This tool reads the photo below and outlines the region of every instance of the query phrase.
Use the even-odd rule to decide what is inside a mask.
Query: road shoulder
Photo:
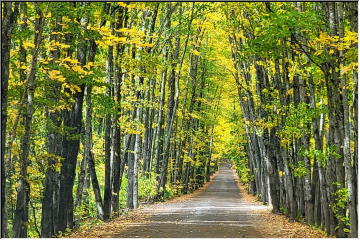
[[[253,212],[260,215],[259,222],[259,226],[262,227],[258,229],[263,233],[263,238],[330,238],[324,232],[308,225],[304,223],[298,222],[291,222],[289,218],[283,214],[275,214],[271,212],[271,207],[269,206],[259,208],[254,208]],[[264,206],[256,197],[248,193],[246,189],[246,186],[237,181],[237,184],[240,191],[242,201],[253,204]]]

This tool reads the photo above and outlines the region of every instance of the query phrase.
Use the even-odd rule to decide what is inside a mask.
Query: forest
[[[288,216],[290,221],[300,221],[325,231],[331,237],[358,237],[357,187],[358,169],[358,21],[357,2],[2,2],[1,40],[1,237],[56,237],[93,222],[109,221],[147,202],[164,201],[172,197],[192,192],[205,184],[224,159],[231,161],[242,183],[265,204],[272,205],[272,212]]]

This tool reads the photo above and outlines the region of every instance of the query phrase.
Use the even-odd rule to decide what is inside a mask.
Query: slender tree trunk
[[[179,79],[176,79],[176,68],[179,55],[180,45],[180,39],[178,36],[176,40],[176,44],[172,58],[174,62],[171,67],[171,72],[169,78],[169,90],[168,107],[168,111],[166,123],[166,127],[164,147],[163,160],[163,164],[161,172],[160,181],[158,187],[158,196],[159,198],[163,197],[167,180],[167,176],[169,160],[170,148],[170,141],[173,129],[173,125],[177,109],[179,93]],[[170,20],[171,15],[169,13],[166,25],[167,28],[170,28],[171,24],[171,18]],[[182,15],[182,9],[180,6],[179,11],[180,19]]]
[[[118,125],[118,120],[120,116],[120,107],[121,101],[120,88],[121,80],[120,71],[121,70],[117,69],[117,74],[115,78],[114,87],[114,94],[116,98],[116,104],[118,105],[117,112],[114,117],[113,122],[113,137],[112,135],[113,142],[112,146],[113,146],[113,167],[112,175],[113,173],[112,180],[112,207],[114,216],[119,214],[119,203],[120,181],[120,177],[121,157],[121,153],[120,128]]]
[[[111,165],[111,153],[110,155],[111,149],[111,117],[110,113],[107,113],[105,120],[105,174],[104,197],[104,218],[108,220],[111,216],[111,199],[112,195],[111,178],[112,172]],[[108,52],[106,69],[107,75],[107,83],[111,85],[113,82],[113,47],[109,45]],[[111,87],[109,86],[106,93],[107,97],[111,99]]]
[[[1,24],[2,28],[1,37],[1,99],[1,229],[2,227],[1,236],[2,238],[7,237],[6,200],[5,196],[6,196],[5,190],[6,186],[5,163],[4,157],[5,153],[6,131],[7,123],[7,101],[8,89],[9,71],[10,55],[11,37],[15,24],[17,18],[18,10],[19,3],[5,2],[2,5],[2,18]]]
[[[127,208],[132,209],[133,209],[137,206],[134,205],[134,190],[136,186],[135,185],[135,174],[136,168],[135,164],[134,147],[135,149],[136,136],[134,135],[130,135],[129,137],[130,151],[132,152],[128,153],[128,171],[127,178],[128,176],[127,196]],[[136,111],[136,110],[137,109],[133,110]]]
[[[152,141],[153,129],[154,109],[146,106],[145,111],[145,115],[144,120],[145,130],[143,142],[143,176],[149,178],[151,174],[152,160]],[[149,24],[149,33],[150,37],[149,37],[148,41],[151,45],[153,43],[153,39],[152,35],[154,34],[156,21],[160,4],[158,3],[152,14],[151,22]],[[145,99],[149,102],[155,100],[155,88],[156,78],[151,78],[148,82],[148,88],[145,94]],[[147,53],[152,54],[154,53],[154,49],[151,47],[147,49]]]
[[[38,5],[36,7],[36,12],[39,17],[35,23],[35,33],[36,31],[34,42],[35,46],[30,65],[30,70],[29,74],[27,78],[27,100],[26,107],[23,114],[24,122],[24,134],[21,140],[20,167],[20,174],[19,185],[17,191],[17,195],[15,215],[14,223],[13,225],[14,237],[18,238],[22,238],[27,237],[28,213],[28,206],[30,195],[30,186],[28,182],[28,176],[27,169],[29,162],[30,140],[32,120],[34,112],[34,94],[36,86],[36,77],[35,73],[36,71],[37,59],[39,52],[40,46],[42,39],[42,34],[44,22],[43,15]]]
[[[80,172],[78,176],[78,185],[76,195],[75,203],[75,207],[81,206],[84,187],[86,180],[87,175],[88,162],[87,164],[88,159],[85,155],[86,154],[85,149],[84,149],[84,156],[82,162],[81,160],[80,168]],[[84,148],[87,143],[85,143],[86,140],[87,142],[87,139],[84,139],[84,144]]]
[[[343,152],[344,158],[345,172],[348,194],[349,221],[350,225],[350,237],[357,237],[357,217],[356,198],[355,191],[353,183],[354,183],[353,169],[351,152],[350,147],[350,140],[351,138],[349,118],[349,111],[348,94],[346,77],[344,74],[341,78],[341,83],[343,106],[343,111],[344,139]],[[339,32],[339,35],[341,38],[344,37],[343,14],[343,3],[337,3],[338,5]],[[342,50],[339,53],[341,60],[344,56]]]
[[[161,162],[163,154],[164,130],[163,126],[164,120],[164,114],[165,98],[165,94],[166,90],[165,88],[167,76],[167,70],[165,67],[162,72],[161,79],[160,98],[159,103],[158,118],[157,122],[158,126],[157,127],[156,151],[155,160],[155,174],[159,174],[162,166],[162,162]],[[163,54],[163,61],[165,65],[166,60],[168,57],[168,47],[164,47]]]
[[[334,205],[336,200],[334,194],[339,188],[344,188],[345,184],[344,181],[345,177],[344,166],[343,168],[344,160],[343,155],[340,153],[342,148],[344,136],[343,113],[343,103],[340,91],[340,78],[339,73],[335,70],[339,67],[339,63],[333,62],[327,62],[323,67],[326,83],[328,100],[329,102],[329,123],[330,127],[329,130],[328,145],[331,150],[328,163],[329,163],[327,170],[329,189],[330,205]],[[330,34],[332,36],[337,35],[338,32],[336,10],[336,3],[327,3],[327,7],[329,20]],[[337,226],[334,225],[340,225],[335,232],[337,237],[344,237],[345,235],[344,229],[345,225],[343,221],[338,217],[331,226],[331,230]],[[345,212],[344,209],[334,206],[333,210],[337,212],[335,215],[345,216]],[[334,186],[333,182],[338,182],[338,186]],[[334,52],[338,57],[338,49]],[[339,153],[340,157],[335,156]],[[334,216],[333,212],[329,213]]]
[[[141,142],[141,138],[140,134],[136,134],[135,138],[134,151],[134,172],[133,179],[134,183],[133,192],[133,207],[135,210],[138,206],[138,173],[139,169],[138,168],[140,160],[140,155],[141,149],[140,151]],[[141,111],[139,106],[139,108],[137,110],[137,116],[139,117]]]
[[[100,189],[97,177],[95,168],[94,155],[92,151],[93,146],[92,139],[92,111],[91,90],[91,86],[86,86],[85,91],[86,112],[85,113],[85,129],[84,154],[86,161],[88,164],[88,170],[90,174],[93,190],[95,197],[96,204],[98,216],[101,220],[104,220],[104,215],[103,204],[101,196]]]

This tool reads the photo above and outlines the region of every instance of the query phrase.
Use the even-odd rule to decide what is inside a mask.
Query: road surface
[[[204,237],[208,238],[215,237],[219,238],[226,237],[264,237],[262,233],[262,227],[258,220],[260,219],[259,213],[254,213],[256,209],[266,208],[267,207],[254,203],[250,203],[242,201],[237,183],[235,172],[226,165],[222,165],[212,181],[207,185],[206,189],[182,202],[170,202],[144,208],[140,210],[144,220],[124,223],[126,228],[106,234],[103,237],[111,237],[115,238],[120,237],[124,238],[145,237],[153,237],[157,238],[168,237],[177,238]]]

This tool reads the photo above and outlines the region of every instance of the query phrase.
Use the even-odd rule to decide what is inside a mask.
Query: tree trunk
[[[112,203],[112,210],[114,215],[119,215],[119,202],[120,180],[120,175],[121,157],[121,153],[120,128],[118,125],[118,121],[120,116],[120,98],[121,100],[120,92],[121,76],[117,76],[115,79],[114,88],[114,93],[116,96],[116,103],[119,107],[117,107],[117,112],[114,117],[113,122],[113,128],[112,145],[113,149],[112,150],[113,160],[112,165],[113,163],[112,172],[112,195],[111,199]]]
[[[357,217],[356,198],[354,184],[353,186],[354,181],[352,159],[350,147],[350,140],[351,138],[349,118],[349,110],[348,93],[347,86],[346,77],[344,74],[341,78],[341,84],[343,105],[343,109],[344,141],[343,150],[345,170],[346,181],[348,193],[348,202],[349,214],[350,232],[349,237],[357,238]],[[337,3],[338,5],[339,32],[339,36],[342,38],[344,37],[343,14],[343,3]],[[339,51],[340,59],[344,58],[343,51]]]
[[[10,55],[11,37],[17,17],[18,13],[18,9],[19,3],[6,2],[1,4],[3,9],[1,23],[2,28],[1,39],[1,105],[1,214],[1,229],[2,227],[1,236],[2,238],[7,237],[7,233],[6,204],[6,195],[5,190],[6,186],[5,163],[4,157],[5,153],[6,133],[7,117],[7,101],[8,89],[9,71]]]
[[[135,174],[136,168],[134,152],[135,148],[136,136],[134,135],[130,135],[129,138],[130,153],[128,153],[128,171],[127,178],[128,176],[127,196],[127,208],[132,209],[133,209],[137,206],[134,205],[134,200],[135,194],[134,196],[135,183]]]
[[[158,116],[157,125],[158,123],[157,130],[156,148],[155,163],[155,174],[159,174],[162,166],[162,162],[161,162],[163,154],[164,130],[163,126],[164,120],[164,115],[165,97],[165,93],[166,89],[165,89],[167,74],[167,70],[168,69],[164,68],[161,75],[161,81],[160,96],[159,105]],[[163,59],[164,65],[166,62],[167,57],[168,59],[168,47],[165,46],[163,50]]]
[[[27,77],[27,99],[26,106],[23,113],[24,125],[24,134],[21,140],[20,167],[20,173],[19,186],[17,190],[17,195],[15,215],[14,223],[13,225],[14,237],[18,238],[22,238],[27,237],[28,213],[28,206],[30,194],[30,186],[27,179],[28,179],[27,169],[29,162],[30,140],[32,120],[34,112],[34,94],[36,86],[36,77],[35,73],[36,71],[37,59],[39,52],[40,46],[42,39],[42,34],[44,22],[43,15],[38,5],[36,7],[36,12],[39,16],[35,23],[35,33],[34,44],[35,46],[30,65],[31,66],[29,74]]]
[[[57,223],[56,232],[60,231],[63,232],[68,228],[72,229],[74,225],[73,218],[73,196],[72,192],[73,190],[76,166],[80,143],[79,137],[74,137],[80,134],[82,127],[82,115],[84,92],[85,84],[80,84],[80,91],[73,94],[74,102],[70,110],[64,111],[63,120],[64,125],[69,129],[68,133],[70,137],[64,137],[62,144],[63,153],[62,154],[63,159],[60,176],[59,204],[57,217],[58,221]],[[80,43],[77,56],[79,62],[83,67],[86,63],[86,56],[88,51],[90,49],[88,61],[93,61],[96,53],[96,45],[91,45],[89,49],[86,40],[85,40]],[[80,20],[86,24],[82,27],[85,32],[87,23],[87,19],[83,18]],[[70,92],[67,88],[65,91]]]
[[[93,152],[92,151],[93,147],[92,138],[92,109],[91,94],[92,86],[86,86],[85,91],[86,112],[85,113],[85,129],[84,154],[86,161],[88,164],[88,170],[90,174],[93,190],[95,197],[96,204],[98,216],[101,220],[104,220],[104,215],[103,204],[101,196],[100,189],[96,173],[94,158]]]
[[[105,120],[105,173],[104,196],[104,218],[108,220],[111,216],[111,201],[112,193],[111,178],[112,172],[111,165],[111,117],[110,113],[107,113]],[[111,85],[113,82],[113,47],[109,45],[108,49],[108,53],[106,67],[106,75],[107,73],[106,79],[107,83]],[[111,98],[112,94],[111,93],[111,87],[109,86],[106,93],[107,97]]]
[[[179,79],[176,79],[176,68],[179,55],[180,45],[180,37],[176,37],[176,45],[172,57],[173,64],[171,66],[171,72],[169,78],[169,88],[168,107],[168,111],[166,123],[166,127],[164,147],[163,160],[163,165],[161,171],[160,181],[158,187],[158,197],[161,198],[164,194],[167,177],[170,149],[170,141],[172,133],[174,120],[175,120],[175,116],[177,111],[178,100],[179,94]],[[168,18],[165,25],[169,29],[171,25],[171,16],[172,15],[168,14]],[[182,9],[180,6],[179,11],[180,19],[182,15]]]
[[[84,156],[82,161],[81,162],[80,167],[80,171],[78,175],[78,185],[76,195],[75,203],[75,207],[77,207],[81,205],[83,192],[86,179],[87,175],[88,163],[87,164],[88,159],[86,156],[87,153],[85,151],[85,146],[87,143],[85,142],[89,140],[85,138],[87,137],[84,137]]]

